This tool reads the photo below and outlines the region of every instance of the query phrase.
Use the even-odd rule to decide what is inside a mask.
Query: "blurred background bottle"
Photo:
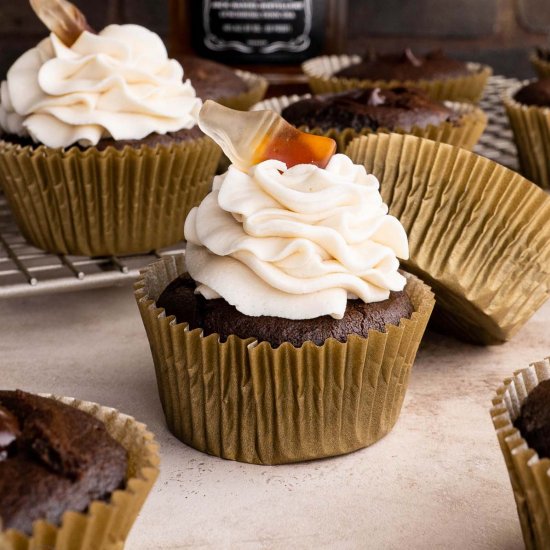
[[[347,3],[339,0],[171,0],[171,46],[174,54],[185,54],[192,53],[221,62],[237,65],[248,64],[264,65],[269,64],[296,64],[321,53],[338,53],[345,50],[345,22]]]

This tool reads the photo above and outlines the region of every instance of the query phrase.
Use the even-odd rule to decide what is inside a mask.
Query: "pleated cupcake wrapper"
[[[94,403],[81,401],[69,398],[46,395],[74,407],[89,413],[104,422],[110,435],[128,451],[128,474],[125,488],[113,492],[108,502],[100,501],[93,501],[85,513],[66,511],[59,527],[42,520],[36,521],[33,525],[33,533],[30,537],[14,530],[0,531],[0,550],[110,550],[121,549],[136,518],[159,473],[159,452],[153,434],[148,431],[144,425],[112,408],[103,407]]]
[[[250,107],[262,100],[264,97],[268,87],[268,83],[267,79],[259,75],[247,71],[237,70],[234,72],[248,85],[248,91],[235,96],[218,98],[216,101],[221,104],[227,107],[238,110],[246,111],[250,109]]]
[[[531,64],[537,75],[541,79],[550,77],[550,61],[542,60],[534,51],[529,57]]]
[[[341,92],[352,89],[377,87],[386,88],[401,86],[408,87],[414,87],[423,89],[435,100],[463,101],[477,103],[481,98],[488,79],[492,73],[492,69],[488,66],[475,63],[468,63],[471,74],[463,76],[434,80],[419,80],[405,81],[393,80],[389,81],[349,78],[334,76],[337,72],[361,61],[360,56],[336,55],[312,58],[302,64],[303,71],[308,76],[310,88],[317,94]]]
[[[217,333],[205,337],[200,329],[190,330],[187,323],[177,323],[174,317],[166,317],[164,310],[154,304],[167,284],[185,271],[184,256],[165,257],[146,268],[136,284],[136,298],[151,346],[160,397],[169,429],[183,442],[203,452],[229,459],[250,463],[273,464],[289,463],[344,454],[370,445],[388,433],[398,418],[416,353],[434,304],[433,293],[420,280],[407,274],[407,290],[415,311],[410,319],[403,319],[398,326],[388,325],[386,333],[370,331],[368,338],[350,336],[345,344],[329,338],[321,347],[308,341],[298,349],[287,342],[275,349],[268,343],[231,336],[222,344]]]
[[[406,269],[418,275],[434,289],[437,304],[433,319],[434,324],[464,339],[485,344],[498,343],[511,338],[546,300],[550,291],[550,197],[518,174],[490,160],[462,149],[412,136],[393,134],[374,134],[353,140],[346,152],[354,162],[362,164],[380,180],[381,194],[391,213],[401,221],[409,237],[410,259],[404,265]]]
[[[317,127],[312,129],[302,125],[300,129],[307,132],[332,138],[337,142],[339,152],[344,153],[350,142],[356,137],[373,133],[388,133],[393,132],[401,134],[410,134],[472,150],[481,136],[487,124],[487,117],[483,111],[469,103],[445,102],[445,105],[460,116],[458,123],[444,122],[436,126],[431,124],[423,128],[415,126],[408,130],[398,128],[391,130],[382,127],[375,131],[365,128],[359,132],[351,128],[341,130],[334,128],[326,130]],[[301,100],[312,96],[307,94],[302,96],[294,95],[267,99],[253,106],[251,110],[262,110],[269,109],[281,114],[286,107]]]
[[[513,421],[519,416],[521,406],[526,397],[539,383],[550,378],[550,358],[534,363],[528,368],[515,372],[513,377],[505,380],[503,385],[499,387],[492,401],[493,405],[491,412],[493,422],[509,474],[516,503],[524,540],[527,550],[545,550],[550,548],[550,459],[546,458],[540,459],[535,450],[529,447],[519,431],[513,425]]]
[[[173,244],[183,238],[183,224],[188,211],[207,194],[222,151],[210,138],[204,137],[192,141],[154,147],[142,146],[138,148],[126,147],[120,152],[111,147],[103,151],[92,148],[82,151],[75,147],[66,150],[52,149],[42,146],[34,149],[0,141],[0,182],[21,232],[30,243],[49,252],[90,256],[119,255],[147,252]]]
[[[524,83],[505,93],[503,99],[507,115],[514,135],[521,171],[523,175],[544,189],[550,189],[550,108],[523,105],[512,99],[515,93]]]

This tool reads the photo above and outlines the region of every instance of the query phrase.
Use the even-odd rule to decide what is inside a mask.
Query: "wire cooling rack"
[[[14,221],[4,196],[0,192],[0,298],[49,293],[123,284],[136,278],[141,268],[163,255],[184,251],[183,242],[173,247],[138,256],[93,258],[52,254],[46,253],[28,244],[19,231]]]
[[[83,289],[121,284],[135,279],[141,268],[163,255],[184,251],[184,242],[179,243],[174,247],[137,256],[93,258],[48,254],[28,244],[20,233],[9,210],[4,196],[0,192],[0,298],[31,295]],[[513,169],[517,169],[517,158],[512,136],[501,101],[501,95],[505,90],[518,84],[517,80],[494,75],[489,81],[485,95],[480,105],[489,117],[488,127],[474,151]]]
[[[520,82],[516,79],[497,75],[490,78],[483,98],[480,103],[480,107],[488,114],[488,124],[474,151],[479,154],[506,166],[514,170],[518,170],[518,164],[516,148],[513,140],[513,136],[502,102],[502,94],[511,88],[516,87]]]

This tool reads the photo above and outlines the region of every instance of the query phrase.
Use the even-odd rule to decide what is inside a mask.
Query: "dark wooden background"
[[[527,53],[534,45],[547,43],[550,29],[550,0],[349,0],[349,15],[347,30],[348,51],[360,54],[371,45],[384,51],[408,46],[419,49],[442,47],[457,57],[489,63],[498,73],[526,78],[532,75],[527,59]],[[74,0],[85,12],[92,26],[99,29],[111,22],[130,22],[145,25],[167,39],[169,28],[169,0]],[[0,0],[0,75],[3,76],[10,65],[22,52],[31,47],[47,34],[45,29],[36,18],[26,0]]]

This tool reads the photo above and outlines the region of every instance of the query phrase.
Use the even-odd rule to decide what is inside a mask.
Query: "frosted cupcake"
[[[35,246],[56,253],[103,255],[144,252],[172,244],[182,238],[180,225],[189,209],[205,195],[221,151],[197,128],[197,114],[202,104],[189,80],[185,81],[182,65],[168,58],[165,46],[157,35],[138,25],[111,25],[97,34],[90,30],[83,19],[74,19],[71,33],[64,32],[58,20],[48,21],[54,32],[15,62],[1,86],[0,109],[0,181],[23,234]]]
[[[267,158],[245,167],[234,163],[225,175],[215,178],[213,190],[186,219],[185,232],[188,243],[186,257],[170,257],[147,268],[137,286],[136,296],[152,349],[160,394],[169,428],[181,440],[198,449],[221,457],[248,462],[276,464],[338,455],[370,445],[390,431],[398,417],[415,355],[433,305],[433,294],[419,279],[400,272],[398,257],[408,256],[407,238],[399,221],[388,214],[379,194],[377,180],[343,155],[332,156],[324,168],[311,163],[306,142],[298,138],[289,151],[283,147],[266,147]]]

